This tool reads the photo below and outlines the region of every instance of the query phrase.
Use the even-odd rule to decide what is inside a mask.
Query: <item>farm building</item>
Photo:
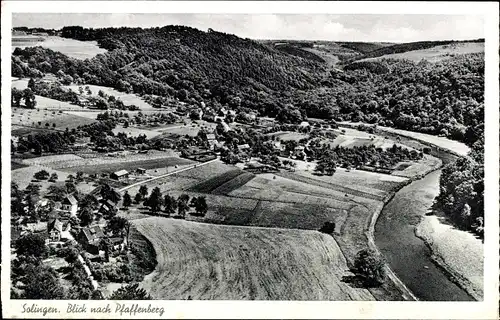
[[[94,227],[83,228],[81,229],[79,235],[78,233],[78,238],[79,242],[89,249],[93,250],[97,249],[97,253],[98,251],[97,246],[100,240],[101,239],[105,236],[100,226],[92,226]]]
[[[112,237],[108,238],[110,244],[113,251],[122,251],[124,248],[126,244],[125,243],[125,239],[120,237]]]
[[[125,170],[118,170],[120,171],[113,172],[110,176],[111,179],[117,180],[119,181],[124,180],[129,178],[129,172]]]
[[[71,216],[76,216],[76,215],[78,208],[78,202],[74,196],[73,195],[69,195],[65,197],[61,203],[61,210],[64,211],[69,212]]]
[[[245,151],[250,149],[250,148],[249,144],[240,144],[242,145],[238,145],[238,150],[241,151]]]
[[[146,169],[142,168],[137,168],[136,171],[137,174],[144,174],[146,173]]]
[[[116,212],[117,208],[117,204],[114,202],[108,199],[103,201],[101,206],[99,210],[98,209],[98,213],[104,216],[107,216],[112,214]]]
[[[70,234],[71,226],[69,220],[58,219],[54,219],[47,222],[47,231],[49,236],[48,240],[51,242],[58,242],[64,239],[70,239],[72,238]]]

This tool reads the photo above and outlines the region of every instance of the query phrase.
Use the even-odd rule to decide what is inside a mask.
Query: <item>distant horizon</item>
[[[256,41],[276,41],[311,42],[335,42],[358,43],[368,43],[391,44],[397,44],[417,42],[423,42],[428,41],[432,42],[453,41],[462,42],[483,40],[484,42],[485,38],[483,37],[478,38],[456,39],[444,39],[430,40],[424,39],[420,40],[403,42],[397,41],[368,41],[346,40],[337,40],[333,39],[329,40],[317,39],[295,39],[277,38],[279,39],[263,38],[260,39],[256,38],[248,38],[242,37],[237,34],[225,33],[233,35],[244,39],[248,39]],[[95,29],[105,29],[110,28],[114,29],[125,28],[139,28],[144,30],[157,28],[161,28],[171,26],[182,26],[191,27],[184,25],[168,25],[153,27],[129,27],[125,26],[105,27],[86,27],[79,25],[69,25],[59,28],[30,27],[24,26],[13,27],[12,30],[17,29],[23,28],[30,29],[38,29],[60,31],[66,27],[82,27],[88,29],[90,28]],[[206,30],[198,29],[200,28],[190,27],[206,33],[208,29]],[[219,32],[224,32],[224,31],[217,30],[213,29],[214,31]]]
[[[15,13],[12,17],[12,25],[15,29],[21,27],[50,29],[59,30],[65,26],[81,26],[85,28],[116,28],[125,27],[146,29],[174,25],[180,25],[194,28],[205,32],[210,28],[214,30],[254,40],[317,41],[399,43],[426,41],[466,41],[484,39],[484,32],[483,17],[475,15],[438,15],[434,14],[402,15],[371,15],[361,14],[355,15],[309,14],[127,14],[105,13],[101,14],[73,13]]]

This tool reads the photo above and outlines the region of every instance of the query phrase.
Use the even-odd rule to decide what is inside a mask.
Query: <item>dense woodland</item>
[[[287,52],[298,48],[279,50],[273,45],[210,30],[206,32],[183,26],[168,26],[150,29],[128,28],[86,29],[79,27],[64,27],[61,36],[82,40],[95,40],[108,51],[89,60],[80,61],[41,47],[16,48],[12,58],[12,77],[39,77],[49,72],[78,84],[92,84],[109,86],[121,91],[173,99],[197,106],[227,105],[240,111],[255,111],[262,116],[271,116],[284,123],[297,123],[308,118],[332,119],[338,121],[358,121],[444,136],[473,146],[477,141],[480,145],[484,134],[484,54],[465,54],[436,63],[384,59],[379,61],[344,63],[342,71],[330,68],[320,59],[312,58],[310,53],[300,55]],[[441,185],[441,194],[438,200],[445,212],[454,217],[461,211],[466,218],[453,218],[466,228],[476,230],[483,216],[482,205],[482,161],[478,151],[469,158],[460,160],[444,169]],[[424,48],[449,42],[437,43],[423,42],[367,49],[355,59]],[[456,177],[458,170],[463,176]]]

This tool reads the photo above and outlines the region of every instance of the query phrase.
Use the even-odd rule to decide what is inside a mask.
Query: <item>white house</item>
[[[47,230],[49,237],[49,241],[52,242],[58,242],[64,239],[72,239],[72,236],[70,235],[71,225],[69,221],[70,220],[65,220],[56,219],[49,221],[47,225]]]
[[[71,216],[76,216],[78,208],[78,202],[73,195],[69,195],[65,197],[61,203],[61,210],[64,211],[69,212]]]

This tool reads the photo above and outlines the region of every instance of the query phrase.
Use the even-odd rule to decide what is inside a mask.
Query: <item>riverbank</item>
[[[424,241],[431,251],[431,259],[438,265],[444,269],[452,281],[456,282],[470,295],[480,302],[484,297],[483,285],[484,281],[484,265],[483,256],[484,250],[482,241],[468,232],[456,229],[441,213],[437,212],[436,215],[424,216],[415,229],[415,235]]]
[[[375,227],[375,241],[376,245],[385,258],[388,264],[398,277],[411,291],[419,300],[428,301],[474,301],[472,297],[456,283],[432,260],[432,252],[423,240],[415,236],[415,229],[427,212],[439,192],[439,184],[440,170],[436,170],[419,180],[414,181],[397,192],[392,200],[388,202],[382,211]]]

